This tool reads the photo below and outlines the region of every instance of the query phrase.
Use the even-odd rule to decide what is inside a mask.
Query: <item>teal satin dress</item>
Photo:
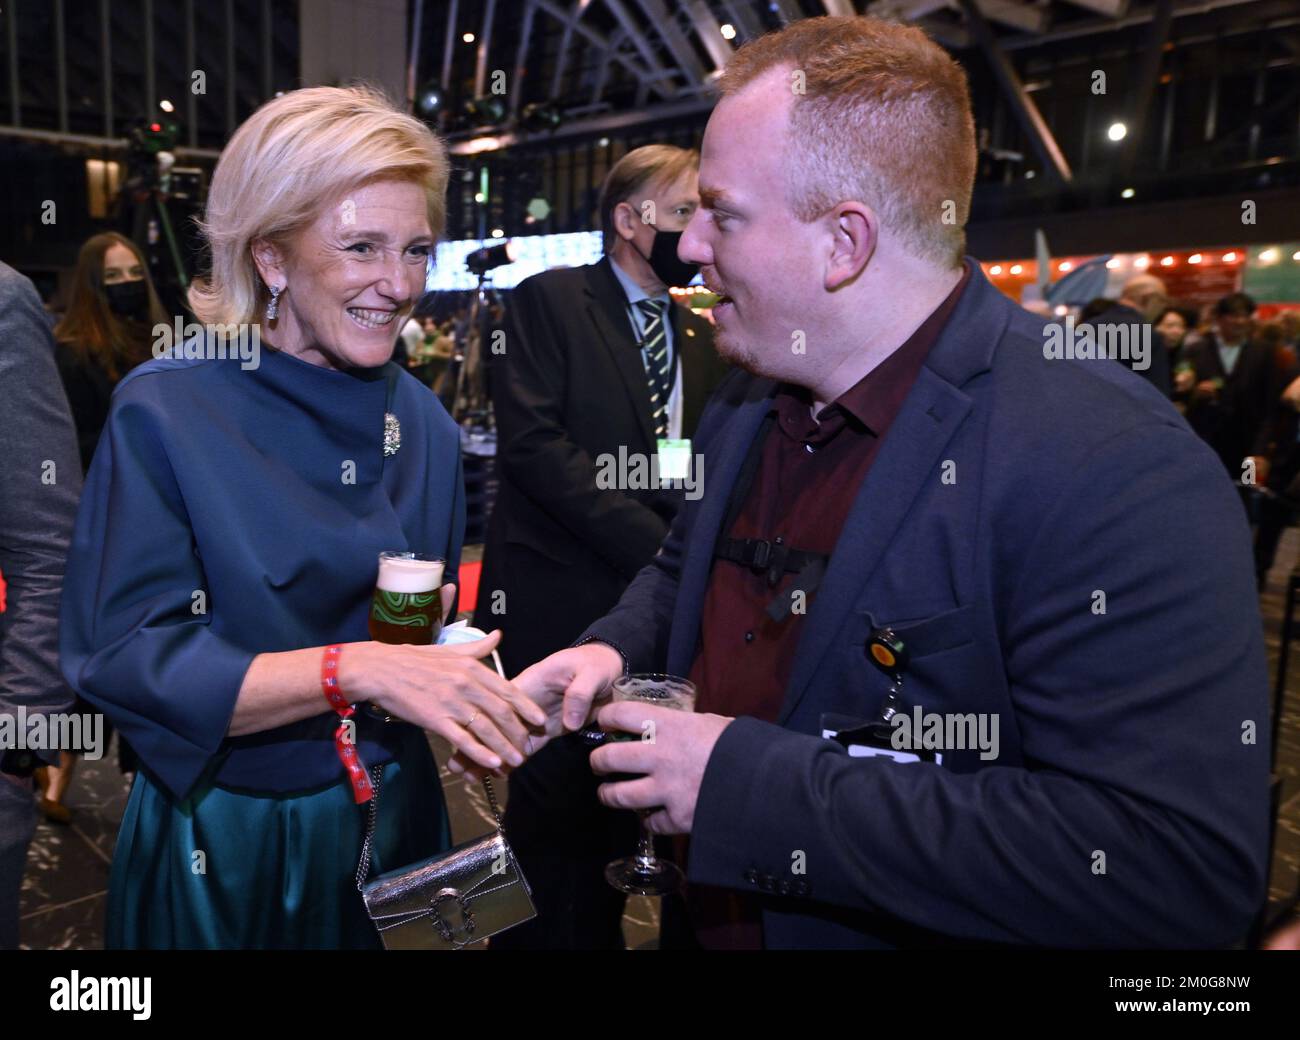
[[[110,875],[106,929],[106,948],[366,949],[383,947],[356,888],[355,875],[364,836],[367,806],[355,804],[347,781],[292,795],[234,791],[203,782],[184,803],[177,804],[142,771],[137,774],[122,823]],[[383,768],[370,877],[417,862],[450,847],[450,835],[436,764],[422,733],[407,725],[402,756]]]

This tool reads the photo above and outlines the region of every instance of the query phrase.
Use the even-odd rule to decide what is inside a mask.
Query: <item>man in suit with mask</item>
[[[505,631],[500,650],[510,674],[569,644],[616,603],[631,578],[653,557],[691,486],[645,486],[634,466],[655,458],[671,476],[668,459],[689,458],[689,441],[710,392],[727,370],[713,349],[711,325],[685,307],[673,306],[668,288],[687,284],[699,269],[677,259],[677,241],[697,206],[698,152],[653,144],[628,153],[609,171],[599,199],[606,256],[590,266],[548,271],[521,282],[509,302],[504,353],[493,360],[492,389],[498,432],[498,495],[489,530],[475,624]],[[600,806],[584,746],[571,737],[552,744],[512,776],[506,824],[538,905],[538,919],[493,941],[498,948],[621,948],[622,895],[604,883],[604,864],[635,847],[636,818]]]

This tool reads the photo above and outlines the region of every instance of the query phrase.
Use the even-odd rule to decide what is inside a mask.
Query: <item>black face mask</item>
[[[138,319],[144,316],[148,308],[148,294],[145,279],[136,280],[105,285],[104,289],[110,308],[119,316]]]
[[[649,258],[641,255],[648,262],[658,278],[668,287],[684,287],[695,277],[699,270],[699,265],[682,261],[678,257],[678,246],[683,233],[679,231],[665,231],[657,228]]]

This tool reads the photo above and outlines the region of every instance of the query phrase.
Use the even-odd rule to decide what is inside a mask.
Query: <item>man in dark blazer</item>
[[[691,439],[709,394],[727,370],[713,348],[710,323],[672,300],[667,289],[687,283],[697,272],[676,260],[676,240],[697,205],[698,153],[661,144],[630,151],[610,170],[600,200],[607,254],[592,266],[547,271],[521,282],[509,300],[504,353],[493,360],[492,387],[498,434],[498,493],[489,531],[475,625],[504,629],[501,654],[510,674],[568,644],[616,603],[632,577],[653,557],[690,488],[643,486],[637,479],[619,479],[619,459],[657,457],[659,442]],[[507,826],[539,904],[539,920],[502,937],[497,946],[621,947],[622,896],[603,883],[603,865],[635,843],[635,820],[601,807],[582,745],[573,740],[550,747],[511,778]]]
[[[690,675],[698,685],[696,714],[627,701],[598,708],[596,723],[644,738],[600,747],[590,755],[605,805],[646,810],[655,833],[690,835],[686,861],[692,935],[701,945],[846,948],[995,943],[1071,946],[1220,946],[1242,938],[1265,893],[1269,769],[1265,661],[1246,523],[1220,464],[1155,389],[1124,367],[1047,357],[1045,325],[994,289],[961,250],[976,156],[969,98],[962,70],[918,30],[862,17],[803,19],[738,51],[725,71],[702,147],[701,205],[680,246],[725,300],[715,311],[719,352],[744,364],[716,392],[696,437],[709,476],[702,499],[685,504],[660,552],[578,644],[529,668],[516,681],[575,728],[596,698],[624,669]],[[865,158],[849,171],[835,165],[845,148]],[[771,664],[766,683],[750,661]]]
[[[1117,359],[1122,364],[1141,375],[1167,398],[1173,393],[1169,365],[1169,349],[1151,327],[1169,302],[1164,282],[1154,275],[1142,274],[1132,278],[1123,286],[1118,300],[1101,312],[1085,320],[1079,320],[1078,325],[1091,325],[1100,336],[1102,327],[1110,327],[1112,336],[1122,335],[1133,341],[1140,341],[1144,350],[1134,350],[1135,357]],[[1123,344],[1126,340],[1117,338],[1112,341]]]
[[[1185,412],[1188,423],[1213,447],[1234,481],[1241,481],[1246,472],[1243,465],[1248,458],[1254,458],[1254,483],[1262,485],[1268,482],[1267,463],[1268,451],[1282,386],[1271,350],[1250,340],[1251,320],[1256,306],[1252,298],[1242,292],[1223,297],[1215,306],[1215,330],[1187,348],[1184,360],[1193,367],[1195,383]]]

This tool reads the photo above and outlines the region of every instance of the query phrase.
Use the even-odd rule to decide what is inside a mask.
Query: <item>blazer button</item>
[[[750,868],[745,871],[742,876],[747,883],[753,884],[757,884],[758,878],[757,870]]]

